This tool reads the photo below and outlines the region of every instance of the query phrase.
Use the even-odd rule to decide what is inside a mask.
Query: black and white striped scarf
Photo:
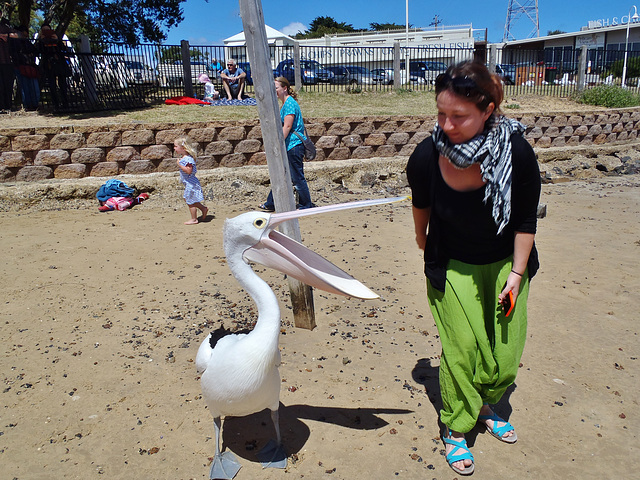
[[[523,133],[526,127],[518,121],[502,116],[498,118],[492,115],[484,131],[467,142],[460,144],[452,144],[440,126],[436,122],[432,137],[438,152],[449,160],[455,166],[459,168],[466,168],[476,163],[480,164],[482,177],[486,184],[484,203],[491,199],[493,217],[500,233],[510,220],[511,206],[512,158],[510,136],[514,133]]]

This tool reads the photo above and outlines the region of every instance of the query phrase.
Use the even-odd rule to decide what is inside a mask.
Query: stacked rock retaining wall
[[[35,181],[52,178],[112,177],[121,174],[141,174],[177,171],[172,144],[176,137],[186,134],[199,144],[198,169],[266,164],[261,128],[257,119],[239,122],[150,123],[116,124],[97,126],[78,126],[11,128],[0,128],[0,182],[23,181]],[[335,119],[308,119],[307,130],[319,151],[315,161],[356,159],[410,155],[417,144],[430,135],[436,116],[381,116],[377,117],[350,117]],[[536,148],[616,144],[636,140],[640,127],[640,108],[574,113],[552,113],[544,115],[509,115],[527,125],[526,139]]]

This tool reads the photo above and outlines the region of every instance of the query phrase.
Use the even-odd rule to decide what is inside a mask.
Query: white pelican
[[[278,411],[281,380],[279,373],[280,355],[278,344],[280,329],[280,312],[277,298],[269,286],[251,269],[248,260],[276,269],[310,285],[332,293],[366,299],[379,298],[376,294],[348,274],[294,240],[275,230],[282,222],[303,216],[351,208],[363,207],[402,200],[407,197],[389,199],[369,200],[281,213],[249,212],[224,221],[224,247],[229,267],[235,277],[256,303],[258,311],[258,320],[253,330],[247,334],[231,334],[222,328],[208,335],[199,348],[196,358],[197,371],[201,374],[201,382],[204,399],[214,419],[215,437],[215,454],[210,473],[212,479],[232,479],[240,468],[232,452],[220,452],[220,436],[221,416],[245,416],[269,408],[276,433],[276,442],[271,441],[258,455],[265,467],[286,468],[286,455],[281,446]]]

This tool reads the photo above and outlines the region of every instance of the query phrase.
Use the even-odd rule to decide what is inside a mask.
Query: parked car
[[[300,60],[302,84],[306,84],[327,83],[331,81],[334,76],[334,74],[326,69],[319,63],[313,60]],[[295,78],[294,63],[293,59],[288,59],[279,63],[277,67],[274,70],[274,77],[282,76],[286,78],[294,86]]]
[[[393,69],[387,68],[378,68],[370,71],[376,77],[378,82],[385,85],[389,85],[393,84],[394,77],[394,73]]]
[[[516,78],[516,66],[509,64],[496,64],[496,73],[501,79],[505,85],[514,85]]]
[[[425,85],[426,81],[424,77],[418,74],[414,73],[410,73],[408,81],[407,80],[407,75],[406,71],[403,66],[400,71],[400,84],[403,85],[407,84],[414,85]]]
[[[247,85],[253,85],[253,80],[251,74],[251,70],[250,63],[248,62],[238,62],[237,66],[241,69],[246,73],[246,79],[245,81]]]
[[[419,77],[424,78],[425,82],[434,83],[437,76],[443,73],[445,73],[448,67],[444,62],[436,61],[413,61],[409,63],[410,71],[410,77]]]
[[[94,58],[94,69],[96,81],[98,85],[124,89],[137,85],[158,85],[158,77],[156,71],[141,61],[128,59],[121,55],[101,55]],[[74,74],[81,71],[72,65]]]
[[[172,63],[162,63],[158,65],[158,78],[159,76],[161,86],[165,87],[170,86],[181,86],[184,82],[184,72],[182,62],[181,60],[177,60]],[[209,64],[203,61],[191,61],[191,82],[195,84],[202,73],[206,73],[214,82],[219,75],[213,70]]]
[[[324,67],[335,75],[331,78],[331,83],[338,84],[346,84],[354,86],[357,85],[372,85],[377,82],[377,77],[367,68],[360,66],[348,65],[344,66],[338,65]]]
[[[138,85],[156,85],[158,82],[158,77],[156,71],[147,65],[139,61],[131,60],[123,60],[124,66],[127,75],[127,79],[130,83]]]

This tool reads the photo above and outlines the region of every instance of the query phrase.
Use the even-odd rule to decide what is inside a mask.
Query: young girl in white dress
[[[185,187],[183,196],[189,208],[191,219],[185,222],[185,225],[193,225],[198,223],[197,213],[199,209],[202,214],[200,220],[205,220],[209,209],[202,203],[204,199],[200,183],[196,176],[197,171],[195,158],[197,154],[197,148],[187,136],[177,138],[174,142],[174,150],[181,157],[177,159],[177,164],[180,170],[180,178]]]
[[[198,77],[199,82],[204,84],[205,88],[204,101],[211,103],[212,102],[220,98],[219,92],[215,88],[213,84],[207,74],[203,73]]]

